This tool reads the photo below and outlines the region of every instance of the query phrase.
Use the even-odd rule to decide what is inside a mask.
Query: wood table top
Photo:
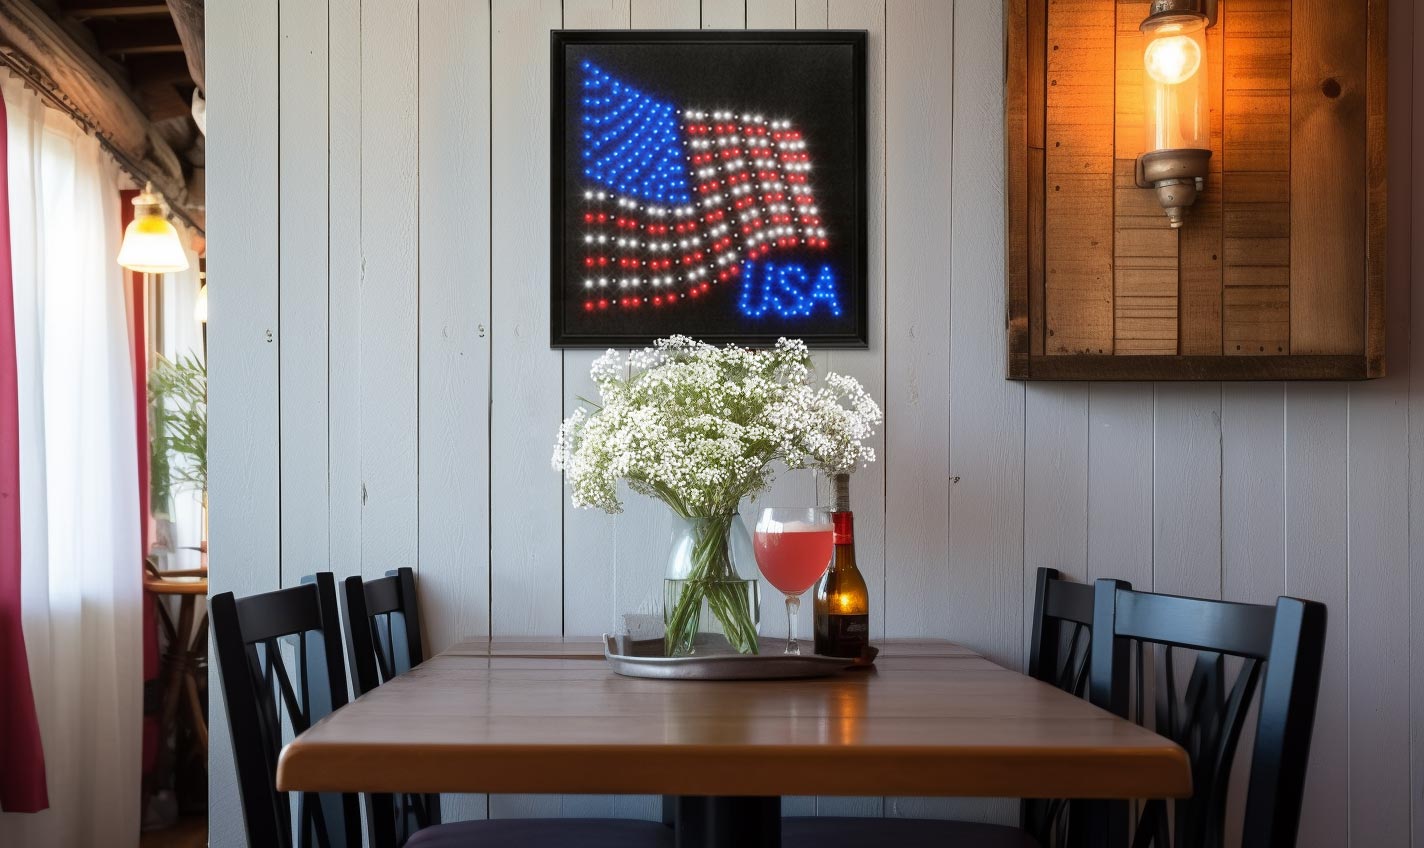
[[[1182,797],[1192,790],[1188,758],[1176,743],[947,641],[884,641],[874,668],[811,681],[668,681],[620,677],[608,671],[596,641],[498,641],[459,644],[323,719],[283,749],[277,771],[278,788],[289,791],[734,795],[884,795],[1089,798]]]

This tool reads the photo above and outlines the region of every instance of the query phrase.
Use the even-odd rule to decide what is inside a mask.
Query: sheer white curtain
[[[139,832],[142,687],[141,577],[135,412],[129,335],[121,273],[115,262],[121,236],[117,174],[95,141],[12,79],[0,80],[8,112],[9,190],[19,378],[22,572],[24,629],[47,768],[50,809],[36,814],[0,814],[0,846],[133,846]]]

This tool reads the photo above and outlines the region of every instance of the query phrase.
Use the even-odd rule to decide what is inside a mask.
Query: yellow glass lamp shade
[[[206,324],[208,321],[208,295],[206,283],[203,283],[200,288],[195,300],[194,311],[194,317],[199,323]]]
[[[147,273],[167,273],[186,270],[189,265],[178,231],[162,212],[161,200],[150,185],[134,199],[135,217],[126,229],[117,262],[126,269]]]

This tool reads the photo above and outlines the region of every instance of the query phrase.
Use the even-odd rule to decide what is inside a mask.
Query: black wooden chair
[[[410,567],[403,567],[382,578],[364,581],[358,576],[348,577],[344,582],[341,599],[351,680],[358,697],[419,664],[424,659],[414,573]],[[374,848],[394,848],[405,843],[414,833],[440,823],[439,796],[434,794],[372,794],[364,796],[370,845]]]
[[[1071,821],[1068,801],[1060,799],[1024,800],[1021,807],[1021,827],[943,820],[820,817],[784,819],[782,831],[783,848],[857,848],[872,845],[893,845],[897,848],[1030,848],[1068,844]],[[1087,696],[1092,642],[1093,586],[1065,581],[1056,569],[1038,568],[1036,581],[1034,615],[1029,658],[1029,675],[1081,698]]]
[[[210,602],[210,614],[249,845],[292,848],[294,830],[290,798],[275,786],[276,765],[283,742],[284,723],[295,734],[348,702],[334,579],[325,572],[296,587],[238,599],[230,592],[214,595]],[[360,845],[360,818],[356,795],[302,793],[297,800],[296,843],[301,848],[346,848]]]
[[[1194,795],[1175,801],[1171,817],[1163,800],[1147,801],[1134,822],[1126,802],[1102,802],[1105,814],[1091,816],[1096,829],[1090,844],[1121,848],[1220,848],[1226,841],[1228,783],[1247,712],[1259,691],[1258,712],[1240,844],[1261,848],[1281,848],[1295,844],[1319,684],[1326,625],[1326,609],[1322,604],[1281,596],[1273,607],[1136,592],[1117,581],[1100,580],[1095,587],[1094,640],[1090,676],[1090,700],[1124,717],[1152,715],[1156,731],[1180,743],[1190,756]],[[1191,660],[1186,688],[1179,686],[1178,674]],[[1153,680],[1151,704],[1147,704],[1145,685],[1148,675]],[[1150,646],[1155,658],[1149,673],[1144,656]]]
[[[611,819],[501,819],[441,824],[439,795],[372,795],[365,796],[370,847],[375,848],[620,848],[672,848],[674,831],[660,822]],[[359,698],[424,661],[415,578],[412,568],[404,567],[367,582],[356,576],[345,579],[342,600],[348,653],[353,684]]]

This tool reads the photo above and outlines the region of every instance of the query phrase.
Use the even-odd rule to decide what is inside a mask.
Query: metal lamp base
[[[1205,179],[1209,172],[1210,150],[1188,148],[1156,151],[1143,154],[1136,160],[1136,183],[1139,187],[1155,189],[1159,202],[1166,213],[1172,228],[1180,228],[1183,224],[1187,208],[1191,206],[1204,188]]]

